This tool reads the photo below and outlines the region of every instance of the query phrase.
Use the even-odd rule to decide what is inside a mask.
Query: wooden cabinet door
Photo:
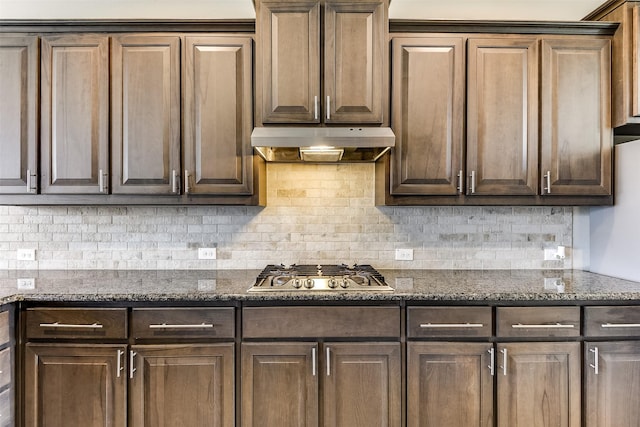
[[[34,36],[3,36],[0,40],[0,105],[0,163],[0,193],[11,194],[28,194],[37,192],[37,169],[36,154],[38,129],[38,95],[39,59],[38,38]]]
[[[401,363],[399,343],[325,343],[323,382],[324,425],[335,427],[401,427]]]
[[[184,103],[184,192],[190,194],[249,195],[253,193],[253,160],[250,139],[252,127],[252,41],[250,37],[201,36],[185,37]]]
[[[538,190],[538,42],[535,36],[527,36],[478,39],[469,39],[468,46],[467,155],[468,195],[536,195]]]
[[[25,347],[24,422],[25,427],[47,426],[52,427],[84,426],[89,427],[126,427],[126,375],[124,368],[126,347],[121,345],[75,344],[38,344],[28,343]]]
[[[108,129],[109,117],[109,79],[108,36],[90,35],[71,35],[49,36],[42,39],[41,63],[41,192],[63,194],[95,194],[107,191],[109,161],[108,157],[109,133]]]
[[[497,349],[497,427],[580,427],[581,395],[581,365],[580,342],[543,342],[533,343],[520,343],[498,344]]]
[[[546,196],[581,195],[612,195],[612,151],[613,139],[610,121],[610,94],[611,90],[610,63],[610,40],[603,38],[583,38],[542,39],[541,110],[541,171],[543,183],[542,193]]]
[[[393,59],[392,100],[392,127],[396,136],[396,145],[392,155],[390,193],[396,195],[456,195],[463,191],[459,178],[463,178],[465,75],[465,41],[463,37],[426,37],[394,38],[392,48]]]
[[[260,0],[256,2],[257,30],[257,56],[256,72],[257,76],[256,111],[256,124],[269,123],[319,123],[320,116],[320,5],[318,0],[294,2],[265,2]]]
[[[323,112],[326,123],[383,123],[385,99],[388,95],[388,84],[386,80],[387,58],[388,54],[386,4],[382,2],[347,2],[339,0],[327,0],[325,4],[324,27],[324,104]]]
[[[179,194],[178,180],[181,176],[180,167],[180,40],[179,36],[133,35],[117,36],[112,39],[112,87],[112,135],[111,154],[113,170],[112,194]]]
[[[318,377],[320,373],[318,369],[318,345],[314,343],[242,343],[242,356],[242,427],[317,427],[319,422],[318,417]]]
[[[636,427],[640,418],[640,406],[637,399],[640,394],[640,341],[635,341],[621,342],[597,342],[585,343],[585,351],[584,355],[585,365],[585,427]]]
[[[410,342],[407,349],[407,427],[438,427],[445,426],[468,427],[493,427],[493,382],[491,353],[494,347],[489,343]]]
[[[130,425],[138,427],[177,426],[203,427],[208,426],[233,427],[235,423],[234,392],[234,343],[218,344],[150,345],[139,345],[131,347],[134,372],[130,381]]]

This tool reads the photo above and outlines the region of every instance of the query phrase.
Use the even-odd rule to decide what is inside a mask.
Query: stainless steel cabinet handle
[[[457,190],[459,194],[462,194],[463,190],[463,172],[464,171],[460,170],[457,176],[458,180]]]
[[[68,324],[56,322],[52,323],[40,323],[39,326],[43,328],[64,328],[85,329],[99,329],[103,328],[103,325],[96,322],[89,324]]]
[[[330,113],[331,109],[330,105],[330,96],[327,96],[326,99],[327,99],[326,104],[326,119],[329,120],[330,120]]]
[[[640,328],[640,323],[606,323],[601,325],[602,328]]]
[[[312,349],[312,375],[315,376],[316,376],[317,372],[317,351],[315,347],[313,348]]]
[[[512,324],[512,328],[517,329],[568,329],[575,328],[575,325],[571,324],[563,324],[559,323],[551,324],[522,324]]]
[[[490,348],[488,351],[488,352],[490,356],[490,364],[488,367],[490,371],[490,375],[493,376],[494,376],[495,372],[495,350],[494,348]]]
[[[318,96],[314,96],[314,120],[318,120]]]
[[[107,189],[107,175],[101,168],[98,172],[98,190],[102,193],[106,193]]]
[[[594,374],[597,375],[599,374],[599,351],[598,347],[594,347],[594,348],[589,350],[590,352],[594,354],[594,363],[589,365],[590,367],[594,369]]]
[[[169,324],[165,323],[159,324],[150,324],[148,329],[207,329],[214,328],[214,324],[203,323],[199,324]]]
[[[121,375],[121,372],[124,371],[124,367],[122,363],[122,356],[124,355],[125,351],[123,350],[117,350],[117,375],[118,379]]]
[[[34,186],[35,179],[37,175],[36,174],[32,174],[30,169],[27,169],[26,174],[26,188],[28,193],[34,192],[37,188],[35,184]]]
[[[189,171],[187,170],[185,170],[184,177],[184,190],[185,194],[188,194],[190,192],[189,179]]]
[[[545,190],[547,195],[551,193],[551,182],[550,184],[551,176],[551,172],[549,171],[548,170],[544,176],[545,181],[543,185],[543,195]]]
[[[176,170],[172,170],[172,191],[174,194],[178,192],[177,172]]]
[[[502,353],[503,357],[503,363],[501,367],[503,371],[503,375],[506,376],[507,374],[507,349],[505,348],[500,351]]]
[[[136,352],[132,351],[130,351],[130,361],[129,359],[130,365],[130,369],[129,376],[131,380],[132,378],[133,380],[135,371],[137,370],[134,365],[135,357],[137,354]]]
[[[331,371],[330,364],[331,362],[330,347],[327,347],[326,350],[326,375],[329,376]]]
[[[475,193],[476,179],[476,171],[472,170],[470,176],[470,193],[473,194]]]
[[[451,324],[445,323],[436,324],[428,323],[420,324],[420,328],[434,329],[435,328],[481,328],[485,325],[481,323],[449,323]]]

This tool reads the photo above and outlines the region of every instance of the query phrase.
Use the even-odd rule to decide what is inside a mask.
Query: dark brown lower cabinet
[[[585,342],[584,356],[585,362],[585,427],[636,427],[640,425],[640,341],[614,341],[612,342]]]
[[[42,344],[28,343],[25,347],[25,411],[24,418],[26,427],[44,426],[53,427],[85,426],[90,427],[126,427],[126,374],[123,363],[126,345],[76,344]]]
[[[300,427],[328,426],[335,427],[401,427],[401,369],[400,344],[395,342],[355,343],[271,343],[243,343],[242,348],[242,427]],[[324,391],[320,395],[320,382]]]
[[[520,342],[497,344],[497,427],[581,427],[581,346],[579,342]]]
[[[439,342],[410,342],[407,347],[407,427],[441,427],[445,426],[466,427],[493,427],[493,396],[492,357],[493,345],[489,343]]]
[[[177,426],[202,427],[208,426],[233,427],[235,418],[234,407],[234,344],[229,343],[215,344],[151,345],[136,345],[131,347],[129,373],[129,420],[131,426],[142,427]]]

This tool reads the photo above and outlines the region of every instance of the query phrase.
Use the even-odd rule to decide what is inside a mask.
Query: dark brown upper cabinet
[[[184,194],[249,195],[253,193],[253,159],[250,138],[252,127],[252,38],[247,36],[203,36],[185,36],[185,58],[183,84],[184,92],[184,130],[183,145],[184,167]]]
[[[112,93],[111,104],[111,155],[113,175],[111,193],[116,194],[179,194],[180,164],[180,36],[124,35],[112,37],[111,61],[112,65],[111,88]]]
[[[56,35],[42,38],[41,67],[41,193],[46,194],[104,194],[108,193],[109,148],[109,37],[105,35],[81,34]]]
[[[28,194],[37,192],[37,168],[38,106],[39,50],[38,46],[39,40],[37,36],[8,36],[0,38],[0,118],[0,176],[0,193],[9,194]]]
[[[467,109],[467,172],[468,182],[466,194],[470,196],[537,195],[538,143],[538,39],[534,36],[514,36],[495,38],[472,38],[468,40]]]
[[[330,0],[269,2],[258,0],[256,4],[257,61],[256,70],[256,124],[285,123],[363,123],[380,124],[386,120],[388,105],[388,40],[388,1],[370,2],[359,0],[348,1]]]

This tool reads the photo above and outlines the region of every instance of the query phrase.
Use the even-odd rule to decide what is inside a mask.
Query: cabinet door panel
[[[84,426],[99,427],[124,427],[126,423],[126,374],[117,370],[119,354],[122,362],[126,347],[115,345],[47,344],[30,344],[25,346],[25,427],[47,426],[52,427]]]
[[[37,123],[39,62],[38,57],[38,38],[29,36],[19,37],[3,36],[0,40],[0,106],[0,174],[0,193],[15,194],[36,192],[37,186],[37,176],[36,153],[38,127]]]
[[[438,427],[445,426],[468,427],[489,427],[493,425],[493,378],[489,368],[491,364],[490,351],[492,344],[486,343],[476,343],[412,342],[408,344],[407,389],[407,402],[408,408],[407,423],[408,427]]]
[[[463,189],[459,187],[458,175],[463,173],[465,76],[464,63],[464,41],[463,37],[453,38],[418,37],[412,38],[393,38],[393,84],[392,126],[396,136],[396,144],[393,155],[390,192],[396,194],[455,195]]]
[[[100,182],[108,172],[108,114],[109,96],[108,37],[95,35],[66,35],[46,37],[42,41],[42,58],[41,147],[42,193],[77,194],[91,194],[100,193]]]
[[[560,343],[521,343],[499,344],[496,356],[498,360],[498,376],[497,389],[498,427],[577,427],[581,426],[580,415],[581,390],[580,342]]]
[[[199,345],[132,346],[131,350],[136,353],[134,360],[136,372],[130,382],[131,409],[130,424],[138,427],[175,426],[203,427],[207,426],[234,427],[234,343]]]
[[[324,39],[325,61],[324,66],[325,102],[325,120],[329,123],[351,122],[370,123],[381,123],[383,119],[383,104],[387,86],[384,79],[387,53],[386,8],[383,3],[351,3],[327,1],[325,5],[325,32]]]
[[[112,39],[112,146],[113,182],[112,193],[117,194],[170,194],[178,192],[177,184],[172,181],[180,177],[180,39],[176,36],[123,36]]]
[[[468,60],[467,174],[472,177],[467,190],[468,195],[537,195],[538,145],[538,43],[535,37],[520,38],[488,39],[469,39]]]
[[[586,385],[585,414],[587,427],[636,427],[640,418],[640,406],[637,401],[640,394],[640,342],[636,341],[630,342],[602,342],[585,344],[585,353]],[[593,357],[597,357],[598,373],[596,374],[593,367],[596,363]]]
[[[582,38],[578,39],[546,39],[542,41],[541,171],[543,175],[550,173],[550,177],[545,180],[543,194],[551,196],[558,195],[611,195],[612,134],[610,120],[610,43],[609,39]],[[546,189],[548,182],[551,189]]]
[[[257,69],[258,92],[257,113],[258,123],[319,123],[318,105],[320,94],[320,6],[318,0],[294,3],[280,3],[258,2],[256,14],[259,21],[257,38],[258,42]]]
[[[401,421],[400,343],[326,343],[325,347],[324,392],[324,422],[326,426],[345,427],[370,427],[377,426],[400,427]]]
[[[313,353],[317,354],[318,346],[314,343],[242,343],[242,427],[318,427],[318,379],[317,358],[313,361]]]
[[[187,37],[185,58],[185,110],[184,114],[185,132],[184,141],[185,193],[198,194],[247,195],[253,192],[252,148],[249,142],[252,128],[252,42],[250,37]]]

